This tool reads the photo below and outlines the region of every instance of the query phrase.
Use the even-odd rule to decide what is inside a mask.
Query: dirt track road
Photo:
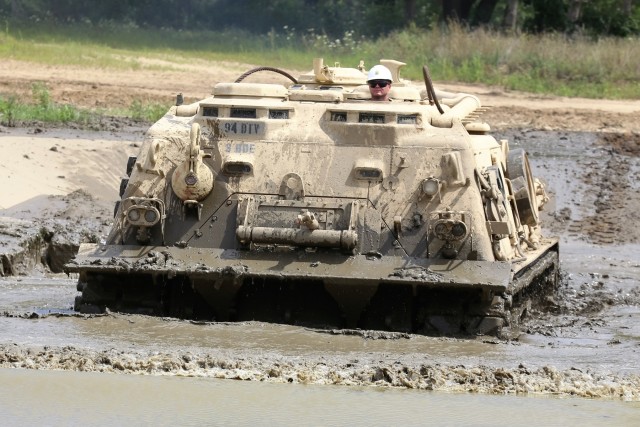
[[[0,62],[0,94],[18,94],[31,99],[31,85],[35,82],[44,82],[49,89],[54,101],[88,108],[129,107],[133,101],[172,103],[177,93],[183,93],[186,103],[195,101],[210,94],[215,83],[222,81],[233,81],[244,72],[251,69],[253,65],[225,62],[195,62],[184,64],[158,60],[142,61],[143,67],[133,70],[112,70],[69,67],[40,66],[19,61]],[[435,81],[436,88],[448,91],[471,93],[479,96],[484,105],[494,107],[482,117],[496,129],[509,129],[518,128],[552,130],[626,132],[640,132],[640,100],[629,101],[599,100],[534,95],[478,85],[461,85]],[[259,73],[260,81],[287,83],[287,79],[273,73]],[[162,71],[148,67],[164,67]],[[259,78],[251,76],[246,81]],[[300,72],[290,71],[295,76]],[[277,66],[277,64],[257,64]]]

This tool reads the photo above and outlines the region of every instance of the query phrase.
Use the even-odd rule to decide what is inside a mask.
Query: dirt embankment
[[[61,272],[63,264],[76,254],[80,243],[98,242],[108,232],[112,219],[114,206],[128,156],[136,154],[143,131],[123,130],[111,133],[68,129],[24,128],[0,128],[0,189],[0,276],[29,274],[32,270],[41,271],[47,269],[53,272]]]

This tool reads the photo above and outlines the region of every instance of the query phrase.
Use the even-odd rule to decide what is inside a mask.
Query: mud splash
[[[59,349],[45,348],[37,349],[3,345],[0,349],[0,367],[136,374],[186,376],[285,383],[335,385],[392,387],[455,392],[476,392],[498,394],[546,394],[612,398],[627,400],[640,400],[640,377],[635,376],[624,378],[576,369],[559,370],[552,366],[533,369],[521,365],[514,369],[492,368],[484,366],[468,367],[464,365],[449,366],[424,364],[412,365],[355,360],[334,364],[324,358],[297,360],[274,360],[270,357],[248,356],[239,360],[218,355],[185,352],[181,354],[159,353],[127,353],[114,349],[101,351],[64,347]]]

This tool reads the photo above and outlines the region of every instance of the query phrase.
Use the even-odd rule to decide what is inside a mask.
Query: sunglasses
[[[380,88],[384,88],[391,83],[385,80],[374,80],[374,81],[367,82],[371,88],[376,88],[374,87],[379,86]]]

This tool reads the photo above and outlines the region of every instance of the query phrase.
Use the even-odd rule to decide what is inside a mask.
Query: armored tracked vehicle
[[[504,334],[512,330],[535,299],[558,283],[558,241],[541,236],[539,211],[547,199],[543,184],[532,176],[526,152],[489,136],[490,126],[479,119],[485,109],[474,95],[435,91],[425,65],[423,86],[400,79],[401,61],[381,60],[393,77],[389,102],[371,102],[365,67],[345,68],[315,59],[312,71],[295,78],[280,69],[261,67],[245,73],[234,83],[216,83],[212,96],[189,105],[176,105],[148,130],[138,156],[129,159],[115,211],[114,225],[104,245],[85,245],[65,270],[80,274],[75,309],[84,313],[109,310],[213,321],[255,320],[335,328],[360,328],[438,334]],[[292,81],[290,85],[246,82],[258,79],[259,73],[279,73]]]

